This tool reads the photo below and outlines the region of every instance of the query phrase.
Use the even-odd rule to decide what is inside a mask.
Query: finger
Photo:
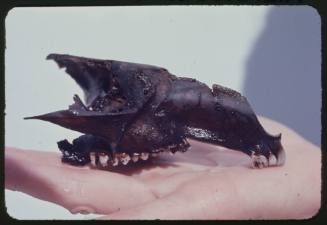
[[[223,182],[217,182],[217,176],[212,174],[199,174],[199,176],[181,186],[174,193],[154,201],[132,209],[122,210],[100,218],[99,219],[107,220],[142,219],[182,220],[203,219],[232,219],[231,215],[236,215],[242,213],[241,208],[236,208],[232,213],[230,210],[233,205],[237,205],[235,194],[230,186],[227,185]]]
[[[184,204],[187,203],[177,198],[174,197],[170,198],[164,198],[141,206],[112,213],[106,216],[99,217],[98,219],[103,220],[158,220],[156,219],[165,220],[178,220],[203,219],[207,219],[203,213],[202,214],[200,209],[199,211],[197,206],[199,206],[198,202],[195,204]]]
[[[143,184],[128,176],[118,174],[106,171],[92,170],[85,167],[81,168],[64,165],[61,163],[57,163],[59,156],[52,153],[43,153],[35,151],[24,151],[7,148],[5,152],[5,184],[6,188],[23,192],[40,199],[56,203],[68,209],[73,213],[81,212],[84,213],[94,213],[107,214],[122,209],[135,206],[155,199],[155,197]],[[45,159],[48,163],[41,161]]]

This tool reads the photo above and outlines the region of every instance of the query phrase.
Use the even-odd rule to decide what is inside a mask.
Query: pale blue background
[[[23,121],[22,117],[40,114],[66,108],[72,101],[73,93],[82,94],[77,85],[52,62],[44,60],[48,53],[66,53],[89,57],[121,60],[163,66],[176,75],[192,77],[208,84],[218,83],[242,92],[248,99],[257,113],[284,123],[315,144],[320,146],[321,72],[321,61],[320,18],[316,10],[307,6],[296,7],[252,6],[171,6],[167,7],[105,7],[41,8],[15,8],[10,11],[6,19],[5,88],[6,99],[5,140],[7,146],[48,151],[57,151],[56,141],[66,137],[70,139],[77,137],[78,133],[40,121]],[[72,215],[65,209],[53,204],[39,200],[18,192],[6,191],[6,205],[11,216],[20,219],[73,219],[94,218],[96,215]]]

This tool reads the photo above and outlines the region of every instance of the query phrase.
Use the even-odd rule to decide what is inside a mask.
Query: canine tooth
[[[142,152],[140,158],[143,160],[147,160],[149,156],[149,153],[145,152]]]
[[[270,151],[269,160],[268,158],[269,166],[273,166],[277,165],[277,160],[276,156],[272,153]]]
[[[138,153],[134,153],[132,157],[132,160],[133,162],[137,162],[139,159],[139,154]]]
[[[127,165],[128,163],[131,159],[131,158],[128,154],[125,153],[121,154],[120,162],[121,161],[123,165]]]
[[[99,156],[99,159],[101,166],[105,167],[109,165],[108,164],[109,156],[107,154],[103,153],[102,152]]]
[[[277,157],[277,165],[280,166],[285,164],[286,158],[285,152],[284,149],[282,149],[278,152]]]
[[[91,165],[95,167],[96,165],[96,153],[95,152],[91,152],[90,155]]]

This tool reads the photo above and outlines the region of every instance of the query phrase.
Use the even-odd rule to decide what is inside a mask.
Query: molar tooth
[[[149,153],[145,152],[142,152],[140,158],[143,160],[147,160],[149,156]]]
[[[264,167],[267,167],[268,165],[268,161],[266,157],[262,155],[258,155],[252,154],[251,159],[252,157],[252,167],[255,168],[260,168],[260,169]]]
[[[119,164],[119,160],[117,156],[117,154],[113,157],[112,162],[112,166],[117,166]]]
[[[262,164],[259,163],[258,156],[255,155],[251,157],[252,159],[252,168],[260,168],[260,165]]]
[[[133,162],[137,162],[139,158],[140,154],[138,153],[134,153],[132,157]]]
[[[109,155],[108,157],[108,155],[104,153],[100,153],[99,157],[99,161],[102,167],[104,167],[108,166]]]
[[[96,153],[94,152],[90,152],[90,153],[89,157],[90,155],[91,165],[95,167],[96,167]]]
[[[120,162],[121,161],[123,165],[127,165],[130,160],[131,160],[131,158],[128,154],[124,153],[122,153],[120,158]]]

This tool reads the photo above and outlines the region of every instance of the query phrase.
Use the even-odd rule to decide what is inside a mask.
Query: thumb
[[[74,213],[80,212],[85,213],[94,213],[107,214],[122,209],[135,206],[152,200],[156,197],[146,187],[143,183],[139,182],[131,177],[107,171],[92,170],[87,167],[80,168],[62,164],[58,155],[53,153],[47,153],[35,151],[24,151],[11,148],[7,148],[5,152],[5,188],[12,190],[21,191],[37,198],[55,203],[64,207]]]

